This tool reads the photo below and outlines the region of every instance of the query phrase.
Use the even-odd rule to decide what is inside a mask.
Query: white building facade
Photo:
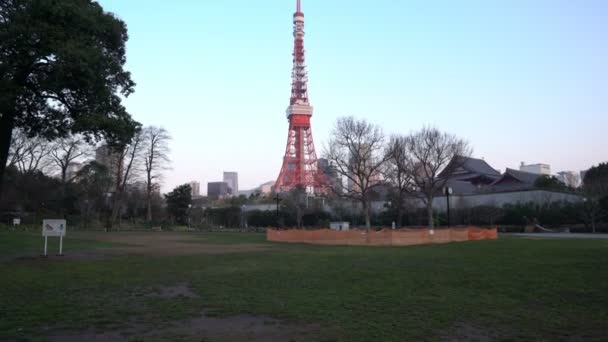
[[[527,165],[523,162],[522,162],[519,169],[520,171],[541,175],[551,175],[551,169],[550,165],[546,164],[539,163],[537,164],[531,164]]]

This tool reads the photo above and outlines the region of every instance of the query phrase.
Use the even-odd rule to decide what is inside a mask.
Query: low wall
[[[490,229],[485,229],[474,227],[469,227],[465,228],[441,229],[435,229],[433,235],[429,229],[408,229],[372,231],[357,230],[341,231],[336,231],[327,229],[315,230],[278,230],[266,229],[267,241],[282,242],[319,244],[328,245],[360,245],[383,246],[400,246],[443,243],[480,240],[497,239],[497,232],[496,228]]]

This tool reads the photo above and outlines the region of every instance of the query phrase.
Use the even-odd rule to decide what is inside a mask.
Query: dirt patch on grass
[[[513,336],[504,331],[469,323],[457,323],[450,330],[440,335],[438,340],[445,341],[472,341],[485,342],[501,340],[508,340],[517,339],[517,336]]]
[[[151,233],[147,232],[143,233],[136,232],[114,233],[105,233],[101,232],[95,233],[73,234],[81,238],[129,245],[109,248],[99,248],[95,251],[105,254],[115,255],[118,254],[126,254],[160,256],[172,256],[202,254],[219,254],[266,251],[272,247],[271,245],[251,243],[241,244],[219,244],[205,243],[205,240],[198,241],[199,236],[189,234],[165,232],[160,233]]]
[[[567,328],[561,329],[534,328],[531,330],[528,328],[523,329],[516,324],[513,326],[486,326],[480,323],[461,323],[454,324],[451,329],[449,329],[439,335],[438,340],[443,341],[476,341],[480,342],[493,341],[545,340],[552,341],[604,341],[608,329],[590,329],[584,333],[571,331]]]
[[[70,252],[65,254],[61,256],[54,254],[50,254],[47,256],[40,255],[38,256],[26,256],[13,258],[10,260],[17,263],[28,264],[38,264],[48,262],[57,262],[79,260],[102,260],[111,258],[116,256],[115,255],[94,250],[96,251],[80,252]]]
[[[177,285],[156,287],[150,289],[149,297],[156,297],[165,299],[186,298],[199,298],[199,295],[194,292],[187,284],[182,283]]]
[[[263,316],[241,315],[226,317],[210,317],[204,311],[200,317],[171,323],[167,325],[152,328],[146,324],[130,324],[127,328],[110,331],[98,331],[91,329],[80,332],[65,332],[48,335],[48,341],[85,341],[89,340],[100,341],[154,341],[169,340],[192,341],[221,341],[232,342],[245,341],[249,342],[282,341],[318,341],[324,329],[319,325],[313,324],[299,324],[286,322]]]

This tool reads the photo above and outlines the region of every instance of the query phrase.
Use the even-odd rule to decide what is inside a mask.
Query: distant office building
[[[110,168],[115,164],[117,156],[117,153],[113,152],[107,145],[102,145],[97,148],[95,154],[95,161],[99,164],[103,165],[109,168]]]
[[[264,182],[261,186],[260,184],[259,190],[261,194],[268,194],[272,193],[274,185],[275,185],[275,181],[270,181],[265,183]]]
[[[573,188],[577,188],[580,184],[580,176],[577,172],[571,171],[561,171],[563,172],[558,172],[557,177],[559,180],[567,186]]]
[[[341,193],[343,186],[341,178],[340,178],[336,167],[330,163],[327,159],[321,157],[318,161],[319,170],[321,170],[325,176],[328,182],[332,189],[338,193]]]
[[[207,196],[211,198],[224,198],[230,195],[231,193],[229,185],[225,182],[209,182],[208,185],[207,192]]]
[[[114,180],[116,176],[118,165],[119,158],[118,154],[106,145],[102,145],[96,149],[95,154],[95,159],[96,163],[106,167],[111,178]]]
[[[142,193],[146,193],[147,189],[147,183],[143,181],[135,181],[137,182],[130,183],[128,186],[128,188],[132,191],[136,191]]]
[[[194,181],[193,181],[188,184],[191,186],[191,193],[192,197],[200,197],[200,182]]]
[[[238,173],[236,172],[224,172],[223,175],[223,182],[228,184],[228,186],[232,195],[237,196],[239,192],[238,183]]]
[[[522,162],[519,169],[520,171],[530,173],[541,175],[551,175],[551,169],[550,165],[544,164],[538,163],[540,164],[533,164],[527,165],[523,162]]]
[[[77,173],[82,169],[83,165],[82,163],[76,162],[72,162],[70,163],[69,163],[67,168],[66,171],[66,180],[70,181],[74,179],[75,178]]]

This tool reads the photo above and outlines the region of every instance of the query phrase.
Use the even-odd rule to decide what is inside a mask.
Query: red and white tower
[[[325,175],[319,169],[313,140],[310,120],[313,113],[313,107],[309,104],[307,87],[308,79],[305,62],[304,38],[305,34],[304,27],[304,15],[301,10],[301,1],[297,0],[297,10],[293,17],[294,29],[294,49],[293,56],[292,89],[290,105],[287,109],[287,118],[289,122],[287,145],[280,174],[273,189],[277,192],[286,192],[300,185],[304,187],[308,193],[319,193],[323,192],[327,183]]]

